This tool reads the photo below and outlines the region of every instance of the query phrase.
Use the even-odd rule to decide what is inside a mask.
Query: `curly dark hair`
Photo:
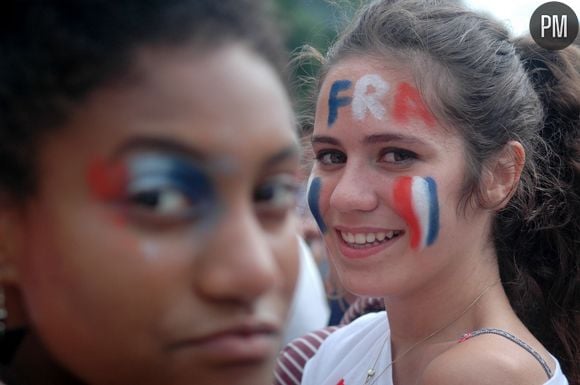
[[[129,74],[137,49],[150,45],[176,45],[192,43],[197,49],[210,49],[216,45],[239,42],[248,46],[271,63],[282,75],[285,58],[281,36],[272,22],[270,4],[257,0],[84,0],[66,2],[47,0],[8,0],[0,2],[0,193],[18,200],[24,199],[35,191],[35,160],[38,147],[44,137],[62,125],[73,108],[94,89]]]
[[[496,218],[494,230],[500,270],[506,290],[517,313],[536,336],[559,358],[571,384],[580,385],[580,218],[580,94],[580,49],[573,46],[561,51],[551,51],[541,48],[529,39],[518,39],[515,43],[517,51],[543,105],[544,122],[539,133],[544,140],[532,155],[537,171],[537,181],[533,193],[525,203],[524,210],[516,205],[508,205]]]

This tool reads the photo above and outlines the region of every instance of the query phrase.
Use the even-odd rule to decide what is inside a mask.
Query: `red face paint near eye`
[[[100,158],[93,161],[89,166],[87,172],[87,180],[91,193],[101,200],[106,202],[118,200],[124,196],[128,180],[128,173],[126,165],[122,163],[113,164]],[[136,255],[144,252],[141,243],[134,233],[128,232],[123,232],[120,241],[128,254]],[[127,230],[127,219],[123,212],[112,212],[110,217],[111,224],[120,230]]]
[[[123,164],[112,164],[107,162],[102,159],[95,159],[89,166],[87,172],[87,181],[91,192],[99,199],[106,201],[114,200],[122,197],[128,178],[126,169]]]
[[[406,122],[413,118],[419,117],[428,127],[433,127],[436,123],[435,119],[425,105],[417,89],[405,82],[401,82],[397,88],[396,94],[394,99],[393,114],[394,119],[400,122]]]

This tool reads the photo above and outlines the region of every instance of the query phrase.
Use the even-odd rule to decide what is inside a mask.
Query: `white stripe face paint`
[[[391,86],[386,82],[377,74],[369,74],[363,76],[356,82],[352,102],[352,112],[355,119],[359,120],[363,120],[367,114],[367,110],[378,120],[382,120],[386,112],[384,107],[382,104],[382,99],[389,90]],[[368,92],[369,88],[373,88],[371,92]]]
[[[418,250],[431,245],[436,241],[439,229],[439,208],[437,194],[437,188],[435,180],[430,177],[419,177],[401,176],[395,181],[394,188],[394,198],[395,210],[404,218],[408,225],[410,232],[410,244],[413,249]]]
[[[414,177],[412,185],[412,197],[413,207],[420,225],[420,229],[422,229],[419,248],[421,249],[427,246],[427,237],[430,221],[430,204],[429,187],[427,181],[422,178]]]

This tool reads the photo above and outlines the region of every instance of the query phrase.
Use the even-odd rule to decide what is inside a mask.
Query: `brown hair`
[[[484,16],[461,7],[457,2],[440,0],[372,1],[361,9],[353,21],[329,50],[322,69],[322,78],[332,65],[347,57],[355,55],[404,63],[411,68],[423,97],[436,117],[460,132],[466,142],[468,168],[464,188],[463,204],[473,203],[484,204],[479,193],[481,173],[489,159],[500,152],[509,141],[515,140],[523,145],[527,155],[520,182],[506,207],[497,213],[493,227],[493,241],[497,249],[501,278],[513,308],[522,320],[545,346],[560,360],[563,369],[572,384],[579,384],[580,328],[580,220],[580,152],[580,76],[578,66],[580,58],[577,48],[570,47],[562,51],[542,50],[529,40],[513,41],[504,26]]]

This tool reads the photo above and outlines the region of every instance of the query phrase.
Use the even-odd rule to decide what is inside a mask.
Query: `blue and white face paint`
[[[179,156],[159,153],[141,153],[130,156],[121,162],[105,162],[101,160],[97,160],[90,165],[87,175],[89,186],[94,195],[103,201],[146,209],[157,215],[172,215],[182,217],[200,217],[216,208],[217,198],[211,179],[202,167],[195,165],[193,161],[185,159]]]
[[[153,153],[146,153],[133,156],[126,163],[127,171],[127,182],[125,190],[126,197],[128,201],[148,206],[158,215],[169,215],[204,222],[214,216],[215,210],[219,205],[217,195],[210,177],[202,167],[196,167],[194,162],[178,156]]]

